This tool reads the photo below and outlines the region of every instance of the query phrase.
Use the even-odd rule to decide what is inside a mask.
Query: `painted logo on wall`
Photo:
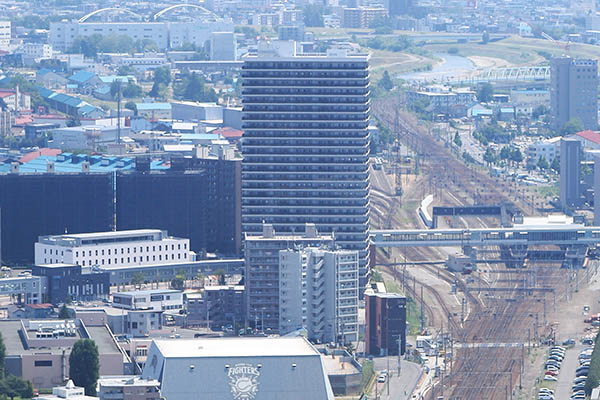
[[[258,391],[260,372],[256,366],[246,363],[238,363],[229,368],[228,373],[229,382],[234,400],[252,400],[256,398]]]

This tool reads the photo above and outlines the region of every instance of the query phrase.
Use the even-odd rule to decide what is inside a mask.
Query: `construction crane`
[[[564,44],[564,45],[560,42],[556,40],[549,35],[544,32],[539,33],[543,38],[559,45],[562,45],[564,49],[566,55],[570,56],[570,45],[571,41],[569,36],[567,36],[567,40]]]

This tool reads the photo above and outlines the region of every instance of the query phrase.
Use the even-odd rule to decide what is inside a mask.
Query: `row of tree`
[[[93,34],[89,36],[77,37],[66,52],[73,54],[82,54],[86,57],[95,58],[98,53],[129,53],[149,51],[158,51],[159,49],[156,43],[149,39],[139,39],[135,40],[127,35],[113,34],[109,35]]]

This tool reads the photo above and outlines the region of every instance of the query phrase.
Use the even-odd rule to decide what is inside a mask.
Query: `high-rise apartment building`
[[[559,195],[561,207],[564,209],[578,205],[580,196],[580,184],[581,142],[574,138],[563,138],[560,142],[560,191]]]
[[[587,59],[575,59],[568,57],[551,59],[551,109],[555,125],[560,128],[567,122],[571,120],[579,119],[585,129],[596,130],[598,125],[598,102],[597,98],[598,82],[598,67],[597,60]]]
[[[263,222],[270,224],[280,233],[302,232],[306,223],[314,223],[320,233],[335,233],[336,244],[345,249],[359,251],[361,288],[366,284],[367,276],[369,212],[369,184],[368,163],[370,138],[368,129],[370,105],[369,96],[369,71],[368,56],[363,54],[349,54],[341,50],[332,50],[325,54],[295,54],[295,42],[282,42],[260,43],[257,54],[245,57],[243,69],[243,128],[245,132],[242,141],[243,159],[242,168],[242,228],[246,233],[261,232]]]
[[[279,272],[280,276],[279,289],[280,294],[279,309],[279,334],[286,334],[302,328],[306,329],[310,340],[318,340],[323,343],[334,341],[340,343],[358,340],[358,253],[354,251],[310,248],[281,250],[279,254]]]
[[[279,268],[279,254],[280,250],[308,247],[334,247],[334,238],[329,235],[319,235],[314,224],[308,224],[302,229],[305,233],[295,234],[277,234],[271,224],[264,224],[262,234],[245,234],[245,278],[247,317],[249,325],[261,330],[276,332],[279,328],[279,307],[280,301],[279,281],[280,277]]]

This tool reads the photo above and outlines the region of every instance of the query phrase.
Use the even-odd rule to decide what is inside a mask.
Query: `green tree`
[[[6,347],[3,340],[2,334],[0,332],[0,379],[3,379],[5,375],[5,363]]]
[[[137,85],[131,81],[127,83],[122,90],[122,94],[124,98],[136,98],[141,97],[142,93],[142,89],[141,86]]]
[[[510,158],[511,152],[509,147],[508,146],[504,146],[501,150],[499,156],[501,160],[507,160]]]
[[[22,378],[10,375],[0,381],[0,396],[5,396],[10,398],[11,400],[17,397],[24,399],[33,398],[33,387],[31,382]]]
[[[537,167],[541,170],[543,171],[549,168],[549,164],[545,157],[544,156],[540,156],[537,163]]]
[[[60,309],[58,314],[58,318],[63,320],[68,319],[70,318],[70,314],[66,304],[63,304]]]
[[[323,27],[324,23],[323,14],[324,10],[323,6],[316,4],[308,4],[303,8],[304,22],[305,26],[310,27]]]
[[[132,279],[132,284],[137,288],[139,289],[144,282],[145,280],[145,275],[141,272],[135,272]]]
[[[205,278],[204,274],[200,271],[198,271],[195,278],[199,283],[199,285],[202,289],[204,286],[204,282]]]
[[[486,82],[486,83],[481,84],[477,90],[477,91],[476,95],[479,102],[488,102],[492,101],[494,92],[494,88],[491,84]]]
[[[131,101],[128,101],[124,106],[125,108],[130,110],[133,111],[134,115],[137,116],[138,114],[137,106],[135,102]]]
[[[462,148],[462,141],[458,131],[456,131],[453,141],[456,146],[460,148],[461,146]]]
[[[489,33],[486,31],[484,31],[482,35],[482,43],[485,44],[489,43],[490,37]]]
[[[95,396],[96,392],[96,384],[99,377],[99,357],[98,348],[94,341],[90,339],[80,339],[74,344],[69,357],[69,363],[70,377],[76,385],[85,388],[85,394],[89,396]]]
[[[154,82],[151,90],[149,93],[150,96],[156,98],[166,98],[166,90],[171,82],[171,76],[169,67],[164,66],[154,69]]]
[[[219,99],[216,93],[212,88],[207,87],[203,78],[199,75],[195,73],[186,73],[181,82],[174,87],[174,94],[178,97],[186,100],[195,101],[215,102]]]
[[[394,86],[394,84],[387,70],[385,71],[384,72],[383,77],[379,80],[378,85],[379,86],[387,91],[390,91]]]
[[[550,168],[556,172],[559,173],[560,171],[560,163],[558,157],[555,157],[552,162]]]
[[[489,166],[496,161],[496,155],[494,151],[489,147],[485,150],[487,151],[484,153],[483,159],[488,165]]]
[[[563,125],[560,129],[560,134],[563,136],[571,135],[584,130],[584,127],[582,121],[577,117],[571,119],[564,124]]]
[[[519,149],[515,149],[511,151],[511,154],[510,159],[517,164],[521,163],[523,160],[523,156],[520,150]]]
[[[218,279],[220,285],[224,285],[225,283],[225,270],[221,269],[217,269],[214,273],[218,278]]]
[[[118,67],[117,71],[117,75],[121,76],[134,75],[135,75],[136,72],[134,68],[128,65],[122,65]]]

